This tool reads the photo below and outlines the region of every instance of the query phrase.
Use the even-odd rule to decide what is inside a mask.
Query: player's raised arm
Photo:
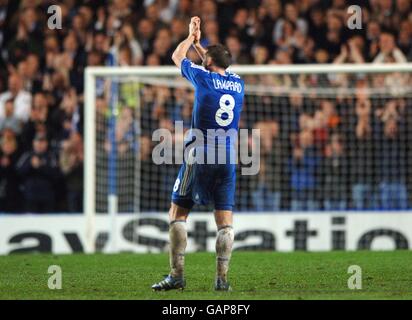
[[[196,38],[196,35],[199,29],[200,22],[200,18],[196,17],[192,17],[189,27],[189,33],[188,37],[179,44],[175,50],[172,55],[172,59],[177,67],[181,69],[181,64],[182,60],[186,57],[187,53],[191,46],[194,42]]]
[[[207,50],[200,44],[201,35],[200,24],[200,19],[198,20],[199,24],[197,30],[195,34],[195,38],[193,44],[196,51],[200,57],[202,61],[202,63],[205,59]]]

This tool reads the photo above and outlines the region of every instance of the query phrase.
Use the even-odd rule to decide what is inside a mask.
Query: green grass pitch
[[[152,292],[150,286],[168,272],[168,256],[164,254],[135,254],[127,253],[112,255],[97,254],[93,255],[13,255],[0,257],[0,299],[186,299],[350,299],[412,299],[412,251],[375,252],[359,251],[348,252],[307,253],[303,252],[285,253],[263,252],[233,252],[230,279],[233,288],[233,292],[216,293],[213,289],[215,262],[214,254],[208,253],[195,253],[186,255],[186,272],[187,286],[184,291]],[[347,272],[350,265],[359,265],[362,269],[362,290],[349,290],[347,284],[349,276]],[[47,285],[50,275],[47,271],[50,265],[59,265],[62,270],[62,290],[50,290]]]

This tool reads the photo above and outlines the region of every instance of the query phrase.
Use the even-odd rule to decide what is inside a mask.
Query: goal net
[[[239,127],[248,130],[249,135],[238,141],[249,147],[249,154],[253,143],[252,128],[260,131],[259,161],[257,174],[242,174],[242,169],[256,164],[239,162],[235,211],[260,213],[329,211],[400,210],[410,209],[412,202],[412,91],[411,64],[368,65],[239,66],[232,69],[244,78],[246,85],[245,101]],[[181,152],[184,135],[190,126],[194,95],[191,85],[181,77],[176,67],[155,67],[105,68],[96,67],[86,69],[85,114],[85,209],[88,220],[88,237],[95,238],[95,216],[106,215],[112,251],[116,251],[116,217],[122,213],[167,212],[170,205],[170,197],[181,162],[177,161]],[[165,139],[171,139],[170,149],[160,154],[167,163],[157,163],[152,151]],[[194,211],[211,211],[214,206],[196,206]],[[103,237],[91,246],[107,239]]]

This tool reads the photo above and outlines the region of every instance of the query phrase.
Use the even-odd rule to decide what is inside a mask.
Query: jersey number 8
[[[219,103],[220,107],[217,111],[215,117],[216,122],[221,126],[228,126],[233,121],[234,115],[233,108],[234,110],[235,104],[235,99],[229,94],[224,94],[220,99]],[[223,120],[222,116],[223,114],[227,114],[227,118]]]

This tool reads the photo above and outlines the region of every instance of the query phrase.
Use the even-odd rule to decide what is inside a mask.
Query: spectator
[[[48,142],[46,136],[38,134],[33,141],[33,150],[27,152],[22,155],[17,164],[17,172],[22,180],[23,194],[26,206],[25,210],[28,212],[41,213],[53,212],[55,205],[55,199],[54,182],[58,174],[58,169],[57,162],[53,155],[48,150]]]
[[[324,209],[328,211],[335,210],[347,210],[347,179],[349,174],[348,169],[348,163],[344,147],[339,134],[333,134],[330,139],[330,143],[325,147],[325,154],[324,163],[322,164],[323,176],[324,179],[323,186]]]
[[[401,21],[401,25],[398,37],[398,46],[399,48],[408,60],[410,60],[410,56],[412,52],[412,24],[409,20]]]
[[[267,64],[269,59],[269,52],[267,48],[267,47],[261,45],[255,47],[252,52],[254,60],[254,64]]]
[[[193,99],[193,95],[186,90],[182,88],[177,88],[174,92],[174,100],[175,102],[171,111],[170,119],[174,122],[183,120],[183,124],[185,129],[190,128],[192,115]]]
[[[327,49],[330,55],[334,57],[339,54],[342,43],[345,41],[344,34],[344,29],[343,20],[341,16],[335,11],[329,10],[327,14],[327,30],[325,43],[322,46],[322,48]]]
[[[216,2],[211,0],[203,0],[205,1],[200,1],[201,8],[200,9],[200,17],[203,21],[214,20],[218,20],[218,10]]]
[[[16,134],[18,135],[21,131],[21,123],[14,114],[14,99],[10,99],[5,101],[4,107],[4,111],[5,113],[4,118],[0,118],[0,132],[7,128],[11,130]]]
[[[176,17],[184,19],[188,19],[190,16],[192,11],[193,5],[191,0],[180,0],[177,5],[177,6],[175,14]]]
[[[109,42],[110,38],[107,35],[100,31],[98,31],[93,35],[90,34],[89,39],[87,45],[87,50],[90,54],[91,51],[96,51],[103,55],[107,53],[109,50],[110,45]]]
[[[5,104],[7,100],[12,99],[14,100],[14,116],[19,120],[23,122],[27,121],[30,114],[31,104],[31,98],[32,98],[30,93],[22,89],[23,84],[20,76],[16,73],[11,73],[8,79],[8,91],[4,92],[0,94],[0,119],[5,117]]]
[[[309,130],[306,129],[299,134],[299,144],[294,147],[292,156],[289,162],[290,179],[291,187],[291,210],[296,211],[313,211],[319,209],[316,192],[317,192],[318,182],[317,172],[319,165],[319,159],[314,144],[313,133]]]
[[[6,135],[1,139],[0,160],[0,213],[13,213],[18,212],[22,209],[20,206],[22,202],[19,190],[19,177],[16,170],[15,165],[17,163],[18,151],[17,141],[13,133],[8,134],[10,135]]]
[[[129,16],[132,12],[130,7],[131,5],[131,1],[129,0],[116,0],[114,1],[113,1],[110,7],[110,10],[111,14],[117,18],[125,18]]]
[[[152,51],[153,43],[155,36],[155,29],[154,25],[152,21],[146,18],[143,18],[139,23],[137,28],[138,32],[137,34],[137,38],[142,47],[143,52],[145,57],[146,56]]]
[[[276,43],[280,40],[285,37],[285,24],[287,24],[301,34],[306,35],[308,27],[305,19],[299,17],[299,14],[295,4],[291,3],[286,3],[284,10],[284,18],[280,19],[276,22],[274,32],[273,31],[274,37],[274,42]]]
[[[394,28],[393,21],[394,13],[393,9],[392,0],[383,0],[376,2],[376,4],[372,6],[372,9],[371,14],[372,18],[377,20],[384,29],[389,30],[393,30]]]
[[[249,62],[250,60],[248,56],[243,50],[242,45],[238,37],[234,36],[230,36],[226,38],[226,45],[230,52],[232,56],[232,64],[244,64]]]
[[[141,181],[140,204],[143,211],[152,211],[158,209],[158,204],[156,199],[151,196],[153,191],[154,190],[158,190],[158,186],[159,166],[153,163],[151,157],[152,143],[150,137],[144,135],[140,137],[140,148],[139,159],[141,163],[142,173],[140,177]]]
[[[160,19],[164,22],[170,24],[175,14],[177,8],[178,0],[160,0],[159,2],[158,0],[159,8],[159,13]]]
[[[83,145],[81,137],[78,133],[72,133],[70,137],[62,142],[62,147],[60,153],[60,169],[65,178],[67,190],[67,203],[69,212],[82,212],[83,182],[83,162],[84,158],[83,151]]]
[[[205,22],[203,26],[204,32],[202,33],[202,37],[201,42],[202,46],[214,45],[219,43],[219,26],[217,22],[213,20],[209,20]]]
[[[402,101],[398,101],[392,100],[387,103],[382,110],[377,110],[377,115],[380,121],[378,124],[377,133],[379,136],[379,142],[377,158],[380,163],[381,180],[380,191],[381,208],[386,210],[397,209],[404,209],[408,208],[408,199],[406,185],[406,163],[407,161],[405,141],[405,123],[403,118],[404,112],[402,111],[403,105]]]
[[[294,50],[297,45],[299,35],[300,35],[296,28],[296,26],[293,22],[289,21],[285,21],[282,25],[282,28],[280,37],[276,39],[276,43],[278,50],[282,50],[286,51],[291,55],[293,54]]]
[[[328,29],[327,28],[326,23],[325,14],[321,7],[319,6],[315,6],[310,9],[308,23],[308,35],[318,44],[322,44],[326,42],[326,33]]]
[[[31,109],[30,119],[25,123],[22,130],[21,139],[23,143],[23,148],[25,152],[31,149],[32,142],[37,133],[44,134],[49,134],[49,130],[51,133],[53,129],[50,125],[49,120],[49,109],[48,102],[46,96],[44,92],[39,92],[34,95],[33,101],[33,105]]]
[[[146,17],[153,23],[155,30],[158,30],[167,26],[167,24],[161,20],[161,18],[159,12],[159,6],[158,4],[154,2],[146,7]]]
[[[8,44],[7,44],[9,60],[13,65],[17,65],[20,61],[24,60],[28,53],[41,54],[42,33],[41,28],[36,10],[33,8],[27,8],[22,10],[17,18],[18,21],[17,26],[17,33],[14,29],[16,36],[11,38]]]
[[[366,95],[358,94],[358,98],[356,104],[356,114],[355,127],[349,137],[349,141],[353,141],[350,151],[351,170],[350,175],[352,182],[352,195],[353,207],[358,210],[372,209],[377,206],[376,200],[374,195],[375,191],[373,187],[374,181],[374,170],[375,166],[374,159],[374,154],[372,134],[371,115],[371,102]]]
[[[340,54],[334,59],[333,63],[337,64],[346,63],[344,62],[357,63],[365,63],[362,52],[363,50],[363,38],[359,37],[352,37],[354,38],[349,39],[347,43],[347,44],[342,45]]]
[[[187,35],[187,27],[186,22],[184,19],[180,18],[174,18],[171,22],[171,27],[172,39],[173,47],[176,47],[180,42],[184,40],[184,39]]]
[[[284,159],[283,149],[279,135],[279,124],[274,121],[263,121],[256,123],[255,128],[260,130],[261,143],[260,168],[258,175],[253,177],[254,183],[252,195],[254,210],[259,211],[280,211],[281,207],[282,186],[284,167],[283,169],[282,159]]]
[[[130,24],[125,24],[120,31],[117,32],[114,38],[114,43],[110,50],[110,54],[111,53],[116,64],[121,65],[140,65],[143,61],[143,52],[139,43],[135,37],[133,29]],[[125,54],[129,55],[125,58]]]
[[[233,24],[229,30],[228,34],[236,36],[239,38],[240,42],[246,45],[246,49],[249,51],[253,43],[252,30],[252,26],[250,25],[249,14],[248,10],[245,8],[239,8],[236,12],[233,18]]]
[[[314,54],[315,62],[321,64],[325,64],[330,62],[330,55],[328,51],[320,48],[321,49],[317,49]],[[319,76],[321,76],[320,74]]]
[[[24,81],[23,89],[29,92],[32,92],[41,90],[42,81],[41,80],[41,75],[39,71],[40,63],[39,57],[34,54],[29,54],[26,59],[22,61],[18,64],[17,71],[18,73]]]
[[[402,52],[396,45],[394,36],[391,33],[385,32],[380,35],[379,42],[379,51],[378,55],[374,58],[373,63],[377,63],[392,62],[393,60],[398,63],[405,63],[407,60],[405,56]]]
[[[366,55],[368,63],[369,62],[373,61],[373,58],[377,56],[379,48],[379,40],[381,32],[381,27],[378,21],[374,20],[371,20],[367,23],[366,38],[368,50]]]
[[[79,132],[80,126],[80,112],[77,95],[74,89],[66,91],[60,105],[60,107],[55,110],[51,116],[50,120],[51,122],[51,126],[54,131],[53,135],[53,139],[58,143],[63,140],[68,139],[73,132]]]
[[[165,28],[161,28],[163,29],[159,30],[153,44],[153,53],[157,55],[161,61],[161,65],[171,65],[172,63],[171,57],[172,53],[172,46],[171,35],[169,29]]]

